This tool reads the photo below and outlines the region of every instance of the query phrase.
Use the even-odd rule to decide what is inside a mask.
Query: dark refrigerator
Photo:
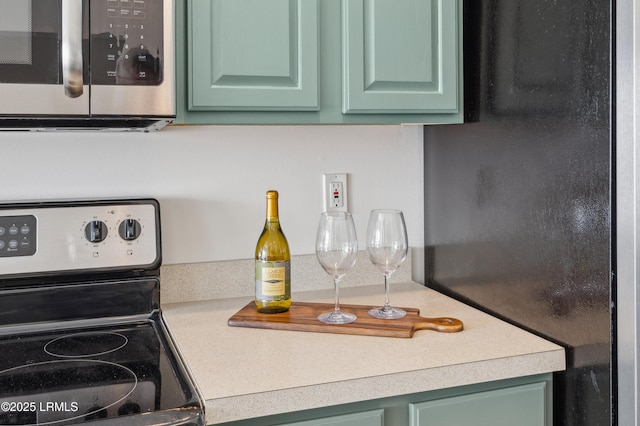
[[[464,3],[464,64],[465,124],[424,127],[425,257],[427,285],[518,325],[567,348],[567,370],[554,374],[554,425],[584,426],[616,424],[615,400],[614,311],[612,206],[613,192],[613,49],[614,8],[611,1],[471,0]]]

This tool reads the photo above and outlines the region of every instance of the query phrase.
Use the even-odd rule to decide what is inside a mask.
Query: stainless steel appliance
[[[204,425],[204,414],[196,390],[172,342],[162,318],[159,302],[160,231],[159,206],[155,199],[135,200],[0,204],[0,387],[0,425],[63,425],[97,421],[106,425]]]
[[[174,0],[0,0],[0,124],[0,129],[23,129],[38,130],[61,129],[126,129],[137,130],[160,129],[175,117],[174,44]]]

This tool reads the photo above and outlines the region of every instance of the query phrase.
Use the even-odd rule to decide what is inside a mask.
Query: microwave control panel
[[[90,44],[92,70],[91,83],[99,85],[160,85],[163,80],[163,0],[91,0],[90,5],[91,27]]]

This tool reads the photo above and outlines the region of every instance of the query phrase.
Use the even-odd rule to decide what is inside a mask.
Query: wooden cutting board
[[[417,330],[430,330],[449,333],[462,331],[464,325],[459,319],[445,317],[439,318],[431,318],[421,317],[417,308],[401,308],[408,312],[405,318],[388,320],[374,318],[368,315],[368,311],[377,307],[360,305],[341,305],[341,311],[353,313],[358,317],[354,323],[337,325],[325,324],[316,319],[319,314],[333,311],[333,304],[321,303],[293,302],[288,312],[276,314],[258,313],[253,300],[228,320],[228,326],[316,332],[390,337],[411,338]]]

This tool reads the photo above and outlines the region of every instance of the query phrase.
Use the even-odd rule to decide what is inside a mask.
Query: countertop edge
[[[408,394],[432,391],[462,386],[555,372],[565,369],[565,350],[561,348],[556,350],[498,359],[397,373],[380,376],[326,383],[309,386],[289,388],[273,391],[240,395],[204,401],[207,426],[228,422],[272,415],[283,414],[282,408],[285,404],[288,412],[292,412]],[[524,376],[522,373],[522,364],[532,366]],[[446,387],[439,384],[444,380],[448,381]],[[366,395],[362,394],[361,389],[367,389]],[[342,391],[335,393],[336,386]]]

